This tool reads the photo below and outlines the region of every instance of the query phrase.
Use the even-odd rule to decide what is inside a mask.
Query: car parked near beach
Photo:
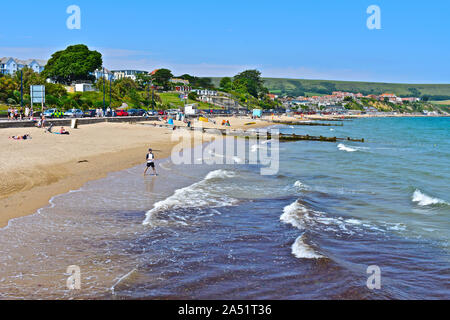
[[[96,110],[87,110],[83,112],[83,116],[86,117],[96,117]]]
[[[158,111],[154,110],[151,110],[147,111],[145,115],[148,116],[153,116],[158,115]]]
[[[129,116],[128,112],[124,110],[116,110],[116,116],[120,117],[124,117]]]
[[[127,111],[129,116],[143,116],[145,114],[145,110],[139,109],[130,109],[128,110]]]
[[[49,109],[45,111],[44,111],[43,115],[47,118],[63,118],[64,115],[62,111],[59,110],[54,108],[55,109]]]
[[[78,109],[73,109],[69,110],[64,113],[64,117],[75,118],[80,118],[84,116],[84,114],[82,110]]]

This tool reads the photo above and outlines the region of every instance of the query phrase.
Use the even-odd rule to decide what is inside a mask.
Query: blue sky
[[[442,0],[427,1],[385,0],[318,0],[314,1],[288,0],[269,1],[263,0],[250,0],[206,1],[202,0],[180,1],[130,0],[126,1],[110,0],[49,0],[43,1],[21,0],[4,3],[0,28],[0,56],[48,59],[52,52],[63,49],[68,45],[82,43],[103,53],[105,67],[112,69],[136,69],[151,70],[162,67],[170,68],[177,74],[188,73],[201,76],[231,76],[247,68],[258,68],[267,77],[274,77],[419,83],[450,83],[450,1]],[[81,30],[69,30],[66,26],[67,15],[66,10],[69,5],[78,5],[81,10]],[[381,10],[381,30],[369,30],[366,25],[368,5],[378,5]]]

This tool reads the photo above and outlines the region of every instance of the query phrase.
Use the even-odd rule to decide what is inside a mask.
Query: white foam
[[[283,213],[280,218],[280,219],[283,223],[290,224],[295,227],[300,229],[304,229],[304,226],[301,219],[297,214],[300,210],[302,213],[306,213],[307,210],[297,201],[295,201],[295,202],[287,206],[283,209]]]
[[[347,223],[356,225],[360,225],[363,223],[359,220],[353,219],[349,219],[345,221]]]
[[[297,238],[295,242],[292,246],[292,253],[296,258],[303,259],[320,259],[325,257],[321,255],[315,251],[312,247],[305,243],[305,234],[304,234]]]
[[[338,147],[339,150],[342,151],[351,152],[355,152],[358,150],[347,146],[343,144],[339,144]]]
[[[208,174],[205,178],[204,180],[206,181],[214,179],[219,179],[232,178],[236,176],[234,172],[226,170],[222,170],[216,170],[209,173]]]
[[[211,172],[201,181],[184,188],[176,190],[173,195],[165,199],[154,204],[154,207],[146,213],[146,218],[143,223],[143,225],[151,225],[154,217],[156,213],[166,210],[181,208],[214,207],[222,207],[232,205],[236,202],[236,199],[230,198],[222,195],[219,190],[214,190],[214,186],[207,185],[208,181],[215,179],[225,179],[234,177],[236,173],[226,170],[216,170]],[[179,222],[186,225],[188,224],[179,220],[183,220],[181,216],[177,216]]]
[[[438,198],[434,198],[423,193],[419,190],[416,190],[413,195],[412,197],[412,201],[416,203],[420,206],[426,206],[438,204],[448,204],[447,202],[443,200]]]
[[[307,186],[304,184],[299,180],[294,183],[294,187],[298,188],[299,189],[303,190],[307,189]]]

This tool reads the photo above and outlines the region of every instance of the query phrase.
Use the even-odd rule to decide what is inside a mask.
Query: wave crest
[[[318,259],[325,258],[325,257],[315,251],[311,246],[306,243],[305,244],[306,237],[305,233],[301,235],[301,236],[297,238],[295,242],[292,246],[292,253],[296,258],[303,259]]]
[[[237,202],[237,200],[223,195],[220,189],[220,185],[208,183],[212,180],[221,180],[235,177],[235,173],[227,170],[217,170],[211,172],[201,181],[184,188],[176,190],[173,195],[165,199],[154,204],[154,207],[146,213],[146,218],[143,223],[143,225],[153,225],[156,219],[156,215],[161,212],[171,210],[183,210],[193,208],[197,209],[206,207],[209,208],[215,208],[233,205]],[[188,218],[183,216],[177,216],[174,212],[173,214],[172,220],[176,220],[186,226]]]
[[[345,145],[341,143],[341,144],[338,145],[338,149],[341,151],[351,152],[355,152],[358,150],[353,148],[352,148]]]
[[[420,206],[427,206],[439,204],[445,204],[449,205],[450,204],[443,200],[438,198],[434,198],[423,193],[419,190],[417,189],[414,193],[412,197],[412,201],[416,203]]]

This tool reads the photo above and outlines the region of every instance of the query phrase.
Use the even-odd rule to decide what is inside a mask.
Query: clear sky
[[[187,73],[200,76],[231,76],[247,68],[258,68],[266,77],[423,83],[450,83],[450,0],[317,0],[313,1],[293,0],[268,1],[264,0],[193,0],[189,1],[121,0],[48,0],[42,1],[24,0],[8,1],[2,2],[2,16],[0,20],[0,56],[47,59],[55,51],[63,49],[68,45],[82,43],[103,53],[105,67],[111,69],[141,69],[150,71],[156,68],[165,67],[172,69],[176,75]],[[65,11],[70,4],[81,8],[81,30],[69,30],[65,24],[69,15]],[[381,10],[381,30],[368,30],[366,23],[369,16],[366,11],[370,5],[378,5]]]

